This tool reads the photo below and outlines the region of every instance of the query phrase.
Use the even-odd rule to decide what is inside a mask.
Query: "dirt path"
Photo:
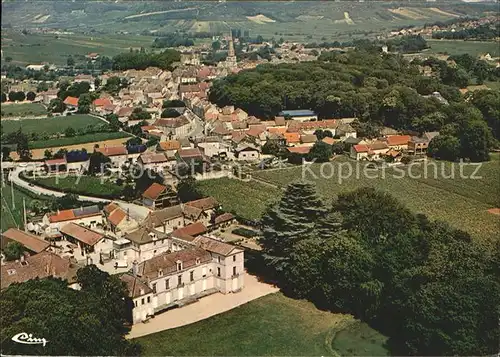
[[[129,19],[142,17],[160,14],[175,12],[179,12],[191,10],[195,10],[196,8],[191,7],[189,8],[180,9],[176,9],[161,11],[151,12],[133,15],[128,16],[123,19]]]

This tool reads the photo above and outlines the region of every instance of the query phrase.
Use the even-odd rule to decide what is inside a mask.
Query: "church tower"
[[[226,63],[227,67],[231,67],[232,68],[237,66],[237,59],[235,54],[233,38],[232,37],[232,33],[230,30],[230,33],[228,41],[228,55],[226,59]]]

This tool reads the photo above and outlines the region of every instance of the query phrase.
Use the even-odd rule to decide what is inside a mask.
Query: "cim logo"
[[[12,337],[12,341],[18,343],[32,345],[37,344],[41,344],[45,347],[46,345],[49,341],[44,338],[37,338],[32,336],[34,335],[23,332]]]

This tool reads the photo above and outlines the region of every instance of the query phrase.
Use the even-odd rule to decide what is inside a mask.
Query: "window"
[[[123,253],[123,256],[127,256],[127,252],[125,250]]]
[[[136,308],[137,306],[137,301],[134,301],[134,304]]]
[[[182,275],[179,275],[178,278],[178,285],[179,287],[182,283]]]
[[[221,261],[220,256],[218,256],[217,259],[218,263],[222,262]]]
[[[156,292],[156,290],[157,284],[155,283],[152,284],[152,289],[155,294]]]
[[[237,261],[236,260],[236,255],[233,255],[233,262]]]
[[[177,269],[178,271],[182,270],[182,262],[177,262]]]
[[[234,275],[238,274],[236,272],[236,267],[233,267],[233,275]]]
[[[218,266],[217,271],[217,276],[220,277],[221,275],[221,270]]]
[[[143,297],[141,300],[141,305],[144,305],[145,301]]]
[[[200,263],[200,259],[198,258],[196,258],[196,265],[199,265]]]
[[[147,299],[147,303],[150,303],[151,299],[150,301],[150,296],[148,296]]]
[[[169,288],[169,279],[166,279],[165,282],[165,287],[167,291]]]
[[[158,271],[158,277],[159,277],[163,276],[163,272],[160,268]]]
[[[190,280],[191,282],[194,281],[194,271],[191,271],[190,274]]]

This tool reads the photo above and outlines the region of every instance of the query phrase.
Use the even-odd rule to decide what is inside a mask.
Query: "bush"
[[[238,235],[242,236],[246,238],[252,238],[258,236],[259,234],[258,232],[250,229],[240,227],[233,230],[232,233]]]

